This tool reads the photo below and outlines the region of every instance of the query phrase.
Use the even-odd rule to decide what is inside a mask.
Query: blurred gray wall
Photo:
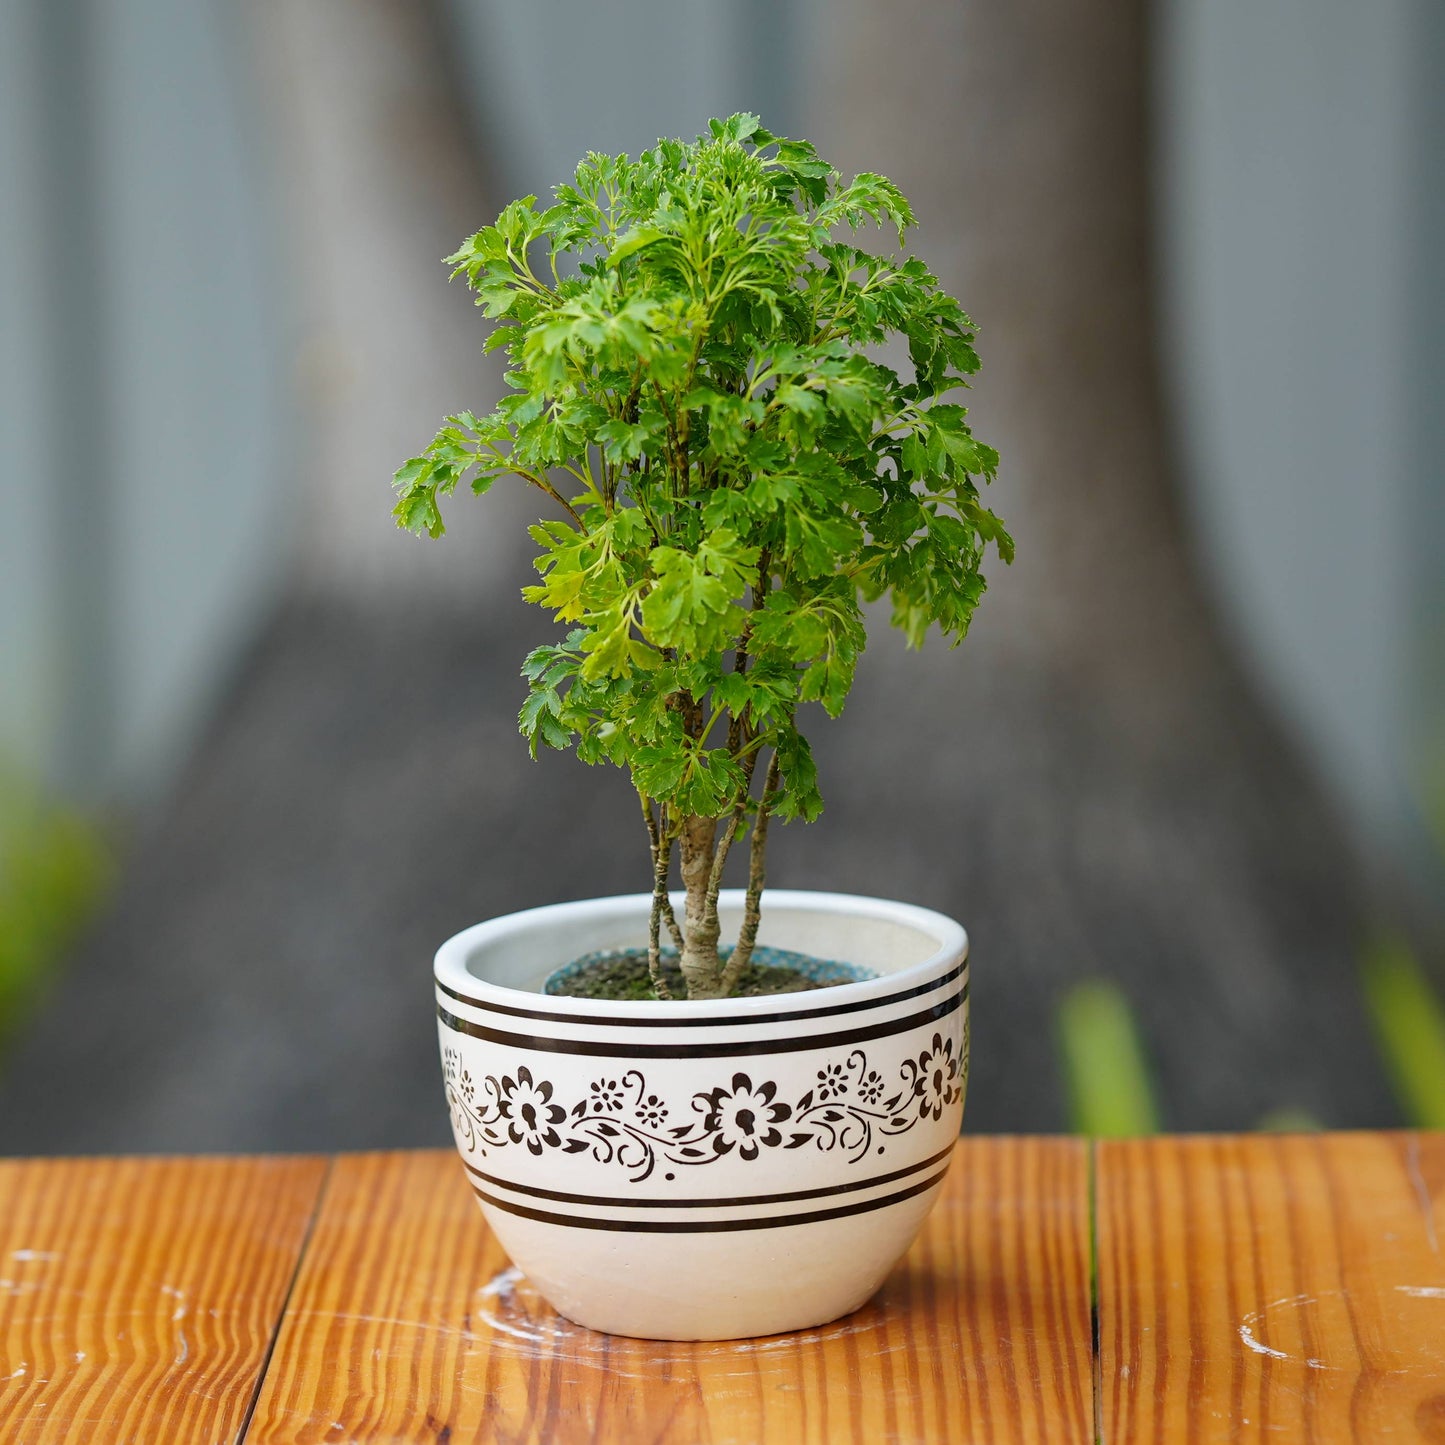
[[[247,68],[223,0],[3,0],[0,7],[0,492],[0,762],[87,798],[142,797],[169,782],[221,680],[267,606],[288,547],[278,503],[286,478],[281,295],[268,255],[267,186],[255,163],[255,105]]]
[[[1413,299],[1410,393],[1416,425],[1412,429],[1415,455],[1412,540],[1416,552],[1414,574],[1418,607],[1414,652],[1417,668],[1412,690],[1414,723],[1408,751],[1424,798],[1427,824],[1438,852],[1445,855],[1445,339],[1445,147],[1445,87],[1439,80],[1445,69],[1445,6],[1425,4],[1420,13],[1412,74],[1413,116],[1411,145],[1417,186],[1414,202],[1415,226],[1409,255],[1416,280]]]
[[[1439,442],[1445,344],[1439,324],[1445,285],[1439,212],[1445,190],[1439,99],[1445,12],[1430,0],[1219,0],[1211,5],[1165,0],[1159,11],[1156,88],[1160,124],[1157,166],[1165,351],[1192,513],[1217,604],[1263,688],[1280,705],[1368,839],[1407,854],[1419,851],[1432,757],[1445,745],[1445,713],[1429,683],[1442,669],[1441,589],[1445,464]]]
[[[464,51],[486,145],[496,157],[507,195],[533,193],[546,200],[552,186],[569,175],[585,151],[638,153],[662,135],[692,136],[705,128],[708,118],[752,109],[781,134],[797,125],[796,83],[802,63],[794,19],[799,0],[613,0],[603,6],[572,0],[446,0]],[[642,71],[647,83],[611,84],[611,77],[636,77]]]

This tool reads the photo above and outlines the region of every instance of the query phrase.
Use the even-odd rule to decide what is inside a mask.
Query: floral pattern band
[[[520,1145],[536,1156],[547,1150],[589,1154],[597,1163],[627,1171],[633,1183],[648,1179],[661,1161],[683,1166],[702,1166],[730,1156],[752,1162],[766,1150],[812,1148],[845,1151],[851,1163],[861,1161],[879,1141],[905,1134],[925,1120],[940,1121],[945,1110],[959,1102],[967,1074],[969,1043],[966,1019],[961,1051],[956,1051],[954,1038],[935,1033],[928,1047],[902,1061],[893,1078],[873,1067],[863,1049],[818,1068],[815,1083],[794,1101],[779,1099],[777,1083],[736,1071],[729,1082],[694,1094],[687,1109],[669,1103],[650,1089],[644,1075],[636,1069],[592,1079],[583,1095],[570,1104],[557,1100],[553,1082],[536,1078],[528,1066],[475,1080],[452,1045],[442,1049],[446,1089],[457,1137],[467,1153],[481,1156]]]

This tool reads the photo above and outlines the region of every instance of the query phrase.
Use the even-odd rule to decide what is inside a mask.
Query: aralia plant
[[[541,581],[523,592],[568,629],[526,656],[520,726],[534,757],[540,744],[629,769],[652,847],[649,971],[658,997],[670,997],[660,961],[664,928],[676,947],[689,999],[729,996],[751,958],[758,932],[770,819],[815,819],[823,806],[799,708],[815,702],[832,718],[842,711],[866,637],[862,603],[889,596],[893,621],[917,647],[932,624],[957,644],[986,586],[980,567],[988,544],[1010,562],[1013,542],[979,494],[995,474],[998,454],[975,438],[954,395],[979,368],[971,320],[918,257],[865,250],[858,234],[873,227],[897,234],[899,253],[915,218],[904,195],[884,176],[863,172],[846,184],[809,143],[773,136],[748,114],[713,122],[693,144],[664,139],[637,158],[588,154],[545,210],[530,196],[514,202],[447,259],[495,326],[485,345],[506,350],[510,393],[485,417],[462,411],[395,474],[397,523],[436,538],[444,531],[438,500],[466,483],[479,495],[505,474],[545,492],[556,514],[532,527]],[[720,956],[719,891],[730,850],[751,834],[745,915],[732,953]],[[892,337],[907,341],[907,376],[876,358]],[[679,921],[668,895],[675,853],[687,901]]]

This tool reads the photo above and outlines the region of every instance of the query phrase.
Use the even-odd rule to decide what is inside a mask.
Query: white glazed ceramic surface
[[[822,1325],[863,1305],[908,1247],[936,1198],[960,1127],[968,1061],[968,945],[962,927],[942,915],[909,905],[845,895],[769,891],[759,941],[867,966],[878,978],[811,992],[717,1001],[615,1002],[540,995],[543,977],[579,953],[645,943],[651,898],[639,895],[557,905],[495,919],[454,936],[436,954],[437,999],[446,1088],[457,1146],[484,1214],[511,1258],[559,1312],[576,1322],[612,1333],[662,1339],[739,1338]],[[731,890],[722,897],[723,937],[736,936],[744,895]]]

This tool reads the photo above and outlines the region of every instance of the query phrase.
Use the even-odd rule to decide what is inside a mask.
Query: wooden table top
[[[558,1319],[517,1276],[484,1226],[455,1156],[435,1151],[311,1157],[0,1161],[0,1439],[7,1445],[250,1442],[676,1442],[1042,1442],[1445,1441],[1445,1133],[1169,1137],[1093,1145],[1075,1139],[981,1138],[962,1140],[943,1196],[921,1238],[876,1299],[850,1319],[812,1332],[745,1343],[664,1344],[603,1337]]]

